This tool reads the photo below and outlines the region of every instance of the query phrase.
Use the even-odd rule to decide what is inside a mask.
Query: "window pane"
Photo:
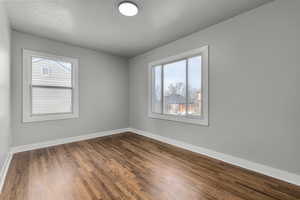
[[[164,113],[166,114],[179,115],[185,115],[186,113],[186,60],[181,60],[183,61],[180,61],[164,65]]]
[[[155,113],[162,113],[162,97],[161,99],[162,93],[162,83],[161,79],[162,75],[162,66],[157,66],[152,68],[152,112]]]
[[[37,87],[33,87],[32,90],[32,114],[39,114],[60,113],[67,113],[72,112],[72,89],[50,88]]]
[[[189,80],[188,87],[189,102],[188,105],[188,114],[191,115],[201,116],[202,112],[202,92],[201,94],[202,88],[202,58],[201,56],[198,56],[188,59],[188,82]]]
[[[32,58],[32,84],[35,85],[55,86],[59,86],[72,87],[72,64],[67,62],[57,61],[43,58],[33,57]]]

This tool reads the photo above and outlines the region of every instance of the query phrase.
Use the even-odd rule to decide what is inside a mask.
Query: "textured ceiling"
[[[141,7],[140,13],[134,17],[124,17],[117,12],[116,5],[117,0],[0,0],[6,4],[13,29],[60,41],[93,49],[100,50],[122,56],[131,57],[172,41],[219,22],[254,8],[271,1],[272,0],[136,0]]]

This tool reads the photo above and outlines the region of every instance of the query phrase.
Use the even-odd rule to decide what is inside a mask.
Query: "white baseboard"
[[[78,136],[66,138],[59,139],[50,141],[32,144],[20,146],[13,147],[12,146],[11,151],[13,154],[16,153],[27,151],[44,148],[64,144],[81,141],[95,138],[100,137],[116,134],[122,133],[130,131],[130,129],[129,128],[125,128],[123,129],[119,129],[108,131],[99,132],[95,133]]]
[[[204,148],[189,144],[173,139],[165,137],[155,134],[140,130],[132,128],[131,127],[130,131],[135,133],[141,135],[160,141],[166,143],[204,155],[223,161],[243,168],[253,171],[287,182],[300,186],[300,176],[292,173],[274,168],[264,165],[260,164],[240,158],[229,155]]]
[[[4,164],[1,169],[0,174],[0,193],[1,193],[3,188],[6,176],[11,162],[13,154],[9,152],[8,154],[7,152],[7,156],[5,160]]]
[[[95,133],[78,136],[66,138],[59,139],[50,141],[32,144],[13,147],[11,149],[7,156],[6,160],[0,172],[0,193],[1,193],[10,164],[11,160],[12,160],[13,154],[21,152],[27,151],[44,148],[64,144],[81,141],[100,137],[127,132],[128,132],[132,129],[126,128],[122,129],[119,129],[108,131],[99,132]]]
[[[274,168],[236,157],[204,148],[189,144],[173,139],[165,137],[159,135],[136,129],[132,128],[126,128],[122,129],[100,132],[79,136],[61,139],[45,142],[27,145],[21,146],[13,147],[1,172],[0,181],[0,186],[2,186],[4,182],[5,178],[12,156],[15,153],[27,151],[37,149],[63,144],[85,140],[126,132],[132,132],[141,135],[163,142],[182,148],[201,154],[235,165],[256,172],[297,185],[300,186],[300,176],[292,173]]]

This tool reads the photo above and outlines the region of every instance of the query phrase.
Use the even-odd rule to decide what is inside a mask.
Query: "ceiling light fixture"
[[[134,16],[138,14],[138,11],[139,9],[137,5],[131,1],[122,1],[118,6],[119,11],[122,15],[127,16]]]

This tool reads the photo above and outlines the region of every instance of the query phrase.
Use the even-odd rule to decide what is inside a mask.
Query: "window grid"
[[[206,45],[199,48],[184,52],[149,63],[148,68],[148,117],[154,119],[165,120],[198,125],[209,126],[209,51],[209,46]],[[154,99],[153,85],[152,82],[153,75],[152,70],[157,66],[161,66],[161,79],[160,81],[162,86],[161,96],[165,93],[168,98],[157,99],[159,98]],[[165,65],[176,62],[182,61],[174,65],[173,71],[168,69],[165,73],[166,68]],[[164,113],[164,104],[167,104],[168,110]],[[168,90],[164,91],[164,87],[167,87],[171,85]],[[153,112],[153,106],[158,112]],[[174,97],[169,97],[171,93]],[[158,82],[155,87],[159,86]],[[190,105],[187,108],[186,104]],[[185,75],[181,73],[187,73]],[[184,83],[186,80],[188,83]],[[160,92],[157,89],[156,92]],[[160,95],[156,95],[157,98]],[[184,88],[184,84],[186,84]],[[183,97],[187,95],[187,97]]]
[[[32,84],[33,77],[32,76],[32,72],[31,75],[30,93],[31,95],[31,114],[32,116],[47,115],[65,114],[67,114],[73,113],[73,97],[74,93],[73,88],[73,67],[71,64],[71,78],[70,83],[71,81],[71,85],[70,87],[66,86],[48,85],[36,84]],[[71,91],[71,105],[70,112],[60,112],[46,113],[48,112],[42,113],[33,113],[33,89],[35,88],[53,89],[70,89]],[[43,69],[43,68],[47,67],[50,73],[50,67],[48,66],[42,66],[42,71]],[[31,58],[31,68],[33,67],[33,63]],[[47,58],[39,57],[42,59],[48,59],[49,61],[49,58]],[[57,61],[58,62],[60,60],[54,60],[50,59],[53,61]],[[43,74],[43,71],[42,72]]]
[[[200,53],[199,55],[195,55],[191,56],[181,59],[175,60],[171,62],[165,63],[158,65],[152,66],[152,70],[154,68],[160,66],[161,66],[161,88],[162,86],[161,93],[161,113],[158,114],[165,115],[169,115],[174,116],[171,114],[165,113],[164,108],[165,108],[164,93],[164,73],[165,65],[173,63],[180,61],[185,61],[186,81],[185,88],[186,92],[185,103],[185,115],[179,117],[192,118],[202,118],[203,116],[203,102],[201,102],[201,111],[200,116],[193,115],[188,113],[189,99],[189,75],[188,77],[189,64],[188,60],[195,57],[199,56],[203,57],[202,56]],[[201,99],[203,99],[203,87],[201,87]],[[153,95],[153,83],[151,86],[151,95]],[[154,112],[153,111],[153,102],[151,102],[151,108],[152,106],[151,112],[156,113]],[[153,79],[153,74],[151,75],[152,79]],[[201,67],[201,70],[203,70],[203,67]],[[153,98],[151,98],[151,101],[153,101]],[[201,78],[201,83],[202,81],[202,77],[199,78]],[[151,69],[151,73],[153,73],[153,72]],[[201,75],[202,76],[202,72]]]

